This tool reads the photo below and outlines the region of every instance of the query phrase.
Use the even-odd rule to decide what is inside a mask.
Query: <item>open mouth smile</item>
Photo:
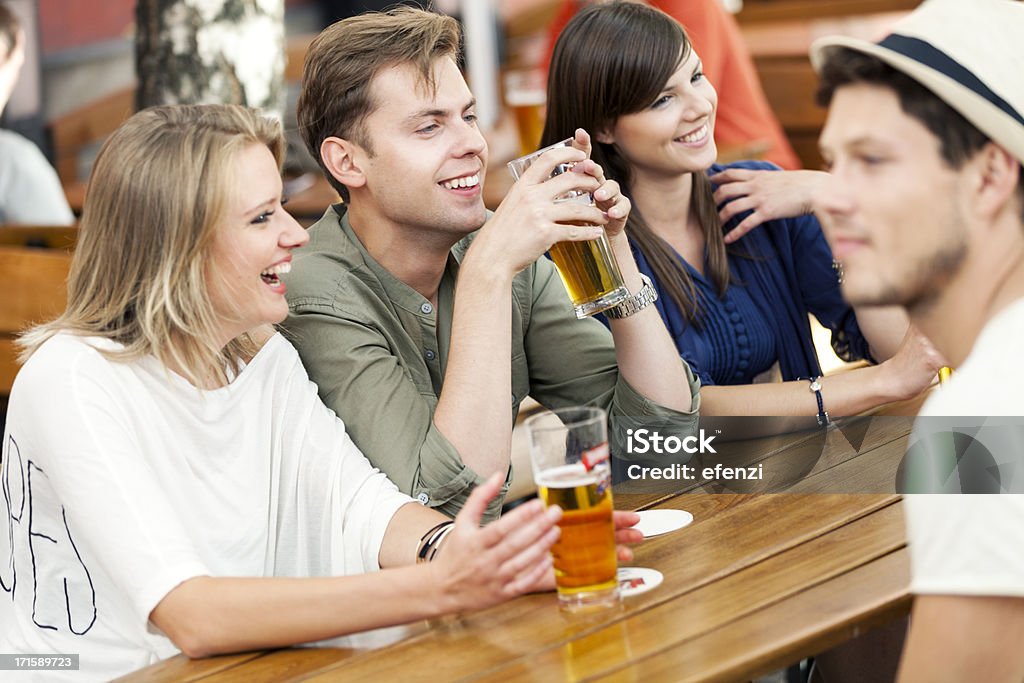
[[[449,190],[472,190],[478,188],[480,181],[480,176],[478,172],[473,174],[442,181],[438,184]]]
[[[692,132],[674,139],[685,144],[700,144],[708,137],[709,127],[708,123],[704,123],[700,128]]]
[[[280,275],[289,273],[291,269],[291,261],[284,261],[268,268],[261,272],[260,276],[262,280],[273,288],[284,286],[280,279]]]

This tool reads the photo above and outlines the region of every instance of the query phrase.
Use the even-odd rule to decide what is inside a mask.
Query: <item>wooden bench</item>
[[[32,325],[51,319],[62,313],[66,305],[66,283],[71,261],[71,253],[75,240],[74,228],[57,228],[21,226],[0,226],[0,270],[4,273],[6,294],[0,301],[0,401],[6,401],[20,365],[17,359],[18,351],[15,341],[18,335]]]

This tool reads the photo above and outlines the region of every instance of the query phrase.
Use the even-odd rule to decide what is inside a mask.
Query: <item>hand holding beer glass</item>
[[[619,304],[629,295],[606,235],[602,234],[599,238],[588,241],[555,243],[550,250],[550,254],[571,299],[578,319],[590,316]],[[574,139],[570,138],[508,163],[512,175],[518,181],[521,176],[537,158],[552,148],[571,147]],[[590,193],[572,191],[558,198],[555,202],[575,202],[593,206],[595,201]],[[555,169],[551,177],[571,171],[573,164],[559,164]]]
[[[582,611],[612,606],[618,603],[617,554],[614,524],[606,414],[601,408],[579,407],[562,409],[533,416],[526,421],[534,479],[546,505],[559,505],[564,512],[559,523],[561,534],[552,549],[559,604],[564,611]]]

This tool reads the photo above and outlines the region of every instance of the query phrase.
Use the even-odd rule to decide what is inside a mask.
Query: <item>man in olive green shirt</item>
[[[614,416],[671,421],[675,430],[694,430],[699,401],[697,385],[653,306],[611,322],[611,332],[594,319],[578,320],[552,264],[541,255],[556,241],[593,239],[604,225],[628,287],[635,294],[644,285],[622,230],[630,204],[580,148],[547,153],[524,174],[492,217],[484,209],[481,192],[488,148],[476,125],[473,98],[457,67],[458,29],[452,18],[406,9],[351,18],[327,28],[309,48],[298,108],[300,131],[345,204],[332,207],[310,231],[311,242],[296,254],[293,272],[286,280],[291,313],[285,325],[324,401],[341,416],[356,443],[402,490],[452,516],[460,509],[472,488],[496,471],[509,472],[511,430],[520,401],[528,394],[547,407],[586,404],[606,406]],[[597,207],[553,201],[572,189],[594,192]],[[573,172],[549,178],[556,164],[576,163]],[[589,136],[579,131],[576,146],[589,150]],[[487,514],[498,514],[500,497]]]

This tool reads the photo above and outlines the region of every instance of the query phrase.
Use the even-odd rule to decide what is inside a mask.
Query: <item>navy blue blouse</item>
[[[813,314],[823,326],[832,331],[832,345],[840,357],[848,361],[870,357],[868,345],[859,328],[853,309],[842,298],[831,252],[814,215],[765,222],[736,242],[732,250],[745,256],[729,255],[728,261],[733,282],[720,299],[712,283],[679,257],[694,281],[701,298],[702,323],[700,328],[687,324],[681,311],[662,289],[645,257],[631,241],[639,271],[651,277],[659,294],[656,305],[671,334],[680,353],[703,384],[747,384],[778,361],[784,381],[822,374],[812,341],[808,313]],[[727,168],[778,169],[768,162],[746,161],[709,168],[709,176]],[[732,220],[726,231],[749,214],[745,213]]]
[[[700,301],[699,307],[703,314],[702,327],[698,334],[686,334],[680,315],[669,328],[681,354],[704,384],[751,384],[755,376],[771,368],[777,360],[775,335],[770,323],[751,297],[747,287],[731,285],[720,299],[713,282],[697,271],[680,257],[695,285]]]

